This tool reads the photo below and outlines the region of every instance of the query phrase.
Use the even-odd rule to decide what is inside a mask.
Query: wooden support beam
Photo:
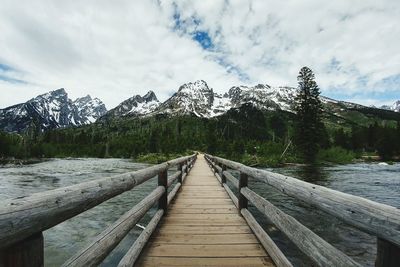
[[[248,205],[248,201],[246,197],[241,193],[241,189],[247,187],[248,183],[248,178],[247,174],[241,172],[240,174],[239,185],[239,195],[238,199],[239,201],[238,205],[239,213],[241,214],[240,210],[241,211],[243,209],[247,209]]]
[[[226,183],[226,178],[224,174],[224,172],[225,172],[227,168],[226,166],[222,164],[221,166],[221,170],[220,174],[221,180],[222,185]]]
[[[184,164],[183,163],[179,163],[181,164],[178,164],[178,171],[180,171],[180,174],[178,178],[178,183],[182,183],[181,184],[183,183],[182,177],[184,172],[183,168]]]
[[[400,247],[390,242],[380,238],[377,238],[377,256],[375,264],[376,267],[396,267],[400,266]]]
[[[233,185],[235,188],[239,188],[239,183],[238,179],[233,176],[230,172],[226,171],[223,172],[223,173],[226,179],[230,181]]]
[[[118,267],[132,267],[138,258],[141,252],[152,234],[156,228],[164,213],[164,210],[160,209],[156,213],[150,221],[146,227],[135,241],[133,245],[132,246],[121,260],[118,265]]]
[[[40,232],[29,237],[7,248],[0,251],[0,266],[5,267],[11,266],[14,267],[42,267],[44,264],[44,244],[42,232]]]
[[[165,213],[167,211],[168,201],[168,176],[167,171],[163,171],[158,174],[158,186],[163,186],[165,190],[164,191],[163,195],[159,198],[158,203],[158,207],[159,209],[163,209]]]
[[[270,256],[276,265],[280,267],[292,267],[292,265],[275,243],[263,229],[258,223],[256,220],[247,209],[242,209],[241,212],[242,215],[245,219],[247,223],[253,231],[256,236]]]

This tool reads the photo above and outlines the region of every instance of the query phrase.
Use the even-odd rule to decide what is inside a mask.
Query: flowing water
[[[18,166],[6,166],[0,167],[0,201],[5,199],[53,189],[99,178],[136,170],[146,167],[146,164],[134,163],[129,160],[119,159],[56,159],[32,165]],[[45,266],[58,266],[89,242],[106,227],[112,223],[142,199],[152,190],[156,187],[156,179],[152,179],[130,191],[105,202],[98,206],[52,228],[44,232],[45,244]],[[368,164],[361,163],[332,167],[327,167],[317,170],[305,171],[298,167],[274,169],[274,171],[299,178],[320,185],[373,200],[400,208],[400,164],[388,165]],[[376,252],[376,238],[361,232],[330,216],[303,203],[285,195],[263,183],[249,179],[249,187],[295,218],[336,247],[366,266],[373,266]],[[249,207],[255,216],[293,263],[297,266],[307,266],[311,264],[304,255],[300,252],[272,225],[253,208]],[[135,227],[104,262],[102,266],[114,266],[141,232],[140,227]],[[139,223],[145,225],[154,213],[153,208]]]

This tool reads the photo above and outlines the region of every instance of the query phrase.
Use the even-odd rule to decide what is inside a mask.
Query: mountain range
[[[97,98],[93,98],[89,95],[73,100],[69,99],[67,92],[62,88],[38,96],[27,101],[27,102],[11,106],[4,109],[0,109],[0,129],[9,132],[23,132],[32,127],[39,128],[43,130],[73,126],[78,126],[92,123],[105,114],[107,110],[103,102]]]
[[[42,130],[89,124],[97,120],[102,121],[118,118],[126,118],[147,117],[159,114],[166,114],[170,116],[191,115],[206,118],[210,118],[222,115],[231,109],[238,108],[244,104],[249,103],[261,110],[281,110],[291,112],[295,97],[298,89],[291,87],[274,87],[264,84],[259,84],[255,86],[235,86],[222,94],[217,93],[202,80],[184,84],[168,99],[164,102],[160,102],[154,92],[150,91],[142,96],[136,95],[124,101],[108,112],[102,101],[89,95],[72,101],[63,88],[38,96],[24,103],[5,108],[0,110],[0,129],[9,132],[24,132],[33,124]],[[361,117],[366,111],[374,113],[382,109],[391,111],[400,112],[400,99],[392,106],[384,106],[379,109],[348,102],[340,101],[321,96],[325,112],[338,121],[348,119],[349,115],[354,116],[355,109]]]

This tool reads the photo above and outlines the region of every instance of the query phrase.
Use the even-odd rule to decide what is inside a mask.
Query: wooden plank
[[[175,214],[171,215],[167,214],[165,217],[166,220],[205,220],[216,221],[221,220],[225,221],[234,220],[241,220],[243,223],[243,219],[237,213],[235,214]]]
[[[263,248],[260,244],[234,244],[212,245],[209,244],[205,245],[198,244],[194,245],[184,244],[157,244],[149,243],[148,251],[144,252],[146,256],[169,257],[248,257],[267,256]]]
[[[209,225],[169,225],[163,223],[163,224],[158,231],[161,234],[169,233],[170,234],[190,234],[194,235],[211,234],[241,234],[252,233],[251,229],[246,225],[225,225],[221,226]]]
[[[243,221],[239,219],[235,220],[199,220],[201,219],[196,220],[178,219],[173,219],[165,218],[165,223],[169,223],[179,225],[243,225]]]
[[[175,235],[167,234],[162,234],[160,233],[150,240],[153,244],[157,243],[182,244],[214,244],[212,245],[221,244],[257,244],[259,243],[256,237],[252,234],[206,234],[202,235],[182,234],[173,234]]]
[[[276,264],[278,266],[287,267],[291,267],[292,265],[282,252],[277,246],[274,242],[262,228],[251,214],[247,209],[242,209],[241,212],[244,217],[249,225],[256,235],[272,259]]]
[[[178,182],[171,191],[168,195],[167,200],[167,204],[169,205],[171,201],[173,201],[177,193],[181,186],[181,183]]]
[[[230,214],[237,213],[237,209],[232,207],[230,208],[201,208],[201,207],[196,209],[194,208],[181,208],[179,209],[177,208],[169,210],[169,215],[180,214],[215,214],[213,213],[220,214]]]
[[[222,204],[227,204],[232,203],[232,200],[230,199],[182,199],[178,198],[173,202],[176,204],[217,204],[215,205]]]
[[[118,265],[118,267],[132,267],[138,258],[142,250],[145,246],[151,235],[156,228],[164,213],[164,209],[159,209],[142,232],[138,238],[137,238],[132,246],[121,260]]]
[[[172,204],[170,205],[170,209],[210,209],[214,208],[218,209],[223,208],[235,208],[233,205],[228,203],[224,204],[212,205],[214,204],[199,204],[193,203],[189,204],[187,203],[185,204]]]
[[[231,200],[237,208],[238,206],[239,208],[239,203],[238,199],[234,194],[227,184],[223,184],[223,186],[228,194]]]
[[[266,266],[270,267],[275,266],[268,257],[264,257],[230,258],[197,258],[191,257],[181,258],[153,257],[149,256],[147,257],[143,257],[139,263],[138,261],[138,266],[149,267],[157,266],[170,267],[174,267],[178,266],[183,267],[191,266],[196,267],[235,267],[239,266],[246,267],[259,267]]]

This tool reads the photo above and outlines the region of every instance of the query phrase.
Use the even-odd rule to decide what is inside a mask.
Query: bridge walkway
[[[153,234],[142,253],[140,258],[135,266],[275,266],[273,262],[243,218],[239,215],[236,207],[224,189],[216,179],[203,156],[199,155],[197,160],[189,174],[186,178],[180,191],[168,207],[167,215],[163,217],[158,228]]]

